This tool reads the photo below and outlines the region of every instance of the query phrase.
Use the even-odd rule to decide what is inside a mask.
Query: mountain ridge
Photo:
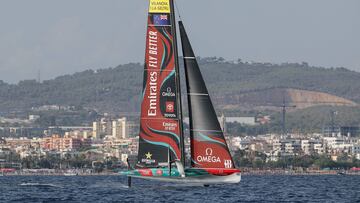
[[[131,63],[112,68],[93,70],[88,70],[70,75],[65,75],[39,83],[34,80],[21,81],[17,84],[8,84],[0,81],[0,112],[5,112],[51,104],[81,106],[96,109],[100,112],[137,112],[140,106],[140,95],[143,78],[143,65],[138,63]],[[199,58],[199,64],[204,76],[205,81],[216,106],[221,107],[237,102],[228,95],[240,96],[250,92],[274,89],[284,89],[319,92],[343,98],[344,102],[360,103],[360,73],[343,68],[331,68],[313,67],[305,63],[287,63],[279,64],[261,63],[233,62],[226,61],[222,58],[210,57],[206,58]],[[186,92],[182,81],[182,92]],[[274,103],[279,103],[277,99]]]

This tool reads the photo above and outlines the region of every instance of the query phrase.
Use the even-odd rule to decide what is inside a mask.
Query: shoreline
[[[66,177],[83,176],[113,176],[120,175],[117,173],[93,173],[89,174],[87,173],[81,174],[81,173],[74,175],[66,175],[63,173],[4,173],[3,176],[0,175],[0,177],[10,176],[62,176]]]
[[[323,171],[321,170],[317,171],[313,171],[301,172],[297,171],[275,170],[254,170],[250,171],[246,170],[241,172],[242,177],[243,176],[251,176],[255,175],[262,176],[310,176],[331,175],[353,175],[360,175],[360,172],[346,171],[341,171],[341,173],[338,173],[340,172],[335,170]],[[120,176],[120,174],[116,172],[112,172],[92,173],[85,173],[79,172],[73,175],[67,175],[62,172],[49,173],[45,172],[37,172],[39,173],[33,172],[32,173],[26,172],[16,172],[14,173],[8,173],[0,174],[0,177],[11,176],[66,176],[70,177],[77,176]]]

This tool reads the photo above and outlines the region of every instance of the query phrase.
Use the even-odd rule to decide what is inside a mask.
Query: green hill
[[[17,111],[50,104],[88,107],[97,109],[100,112],[139,112],[139,97],[142,85],[143,69],[143,65],[136,63],[121,65],[115,68],[102,69],[95,71],[89,70],[69,75],[61,76],[51,80],[47,80],[39,83],[34,80],[30,80],[22,81],[17,84],[8,84],[0,81],[0,112]],[[240,102],[240,100],[234,100],[235,96],[258,91],[266,91],[271,89],[288,88],[302,90],[307,90],[327,93],[356,102],[360,102],[360,73],[348,70],[344,68],[330,68],[312,67],[305,63],[300,64],[294,63],[275,64],[265,63],[244,63],[239,60],[238,62],[228,62],[221,58],[211,57],[213,58],[201,58],[199,62],[211,95],[214,99],[215,105],[219,108],[232,104]],[[257,102],[262,103],[261,93],[252,103],[255,107]],[[277,94],[276,99],[280,98]],[[232,110],[236,111],[236,107]]]

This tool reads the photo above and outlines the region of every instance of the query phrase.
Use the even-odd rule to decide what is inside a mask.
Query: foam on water
[[[60,188],[62,187],[54,184],[42,183],[40,183],[24,182],[18,185],[22,186],[26,186],[41,187],[56,187]]]

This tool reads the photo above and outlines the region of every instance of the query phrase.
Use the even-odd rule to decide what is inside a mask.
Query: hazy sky
[[[354,70],[360,71],[360,0],[177,0],[179,9],[197,55],[202,56],[221,56],[229,60],[240,58],[245,61],[268,62],[278,63],[287,62],[308,62],[312,65],[328,67],[336,67],[341,66]],[[145,41],[146,15],[148,0],[0,0],[0,80],[13,83],[23,79],[37,79],[37,72],[41,69],[41,78],[46,79],[87,69],[94,69],[111,67],[130,62],[143,62]]]

